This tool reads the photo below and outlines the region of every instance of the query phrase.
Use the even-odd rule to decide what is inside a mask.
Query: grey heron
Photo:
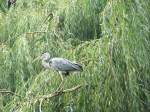
[[[74,72],[79,71],[79,72],[83,71],[83,67],[79,64],[68,60],[63,58],[55,57],[56,58],[51,58],[49,53],[47,52],[45,53],[43,53],[41,57],[42,62],[42,66],[47,69],[51,68],[58,72],[59,72],[62,81],[60,85],[64,84],[63,83],[63,76],[67,76],[71,73],[69,72]],[[59,87],[60,89],[60,86]]]

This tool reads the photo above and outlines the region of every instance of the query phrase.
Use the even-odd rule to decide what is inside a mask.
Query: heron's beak
[[[36,62],[37,60],[41,59],[41,56],[39,56],[33,60],[32,63]]]

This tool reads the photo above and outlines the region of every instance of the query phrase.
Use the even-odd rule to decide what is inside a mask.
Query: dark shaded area
[[[16,0],[6,0],[6,2],[8,9],[12,6],[10,5],[13,5],[14,4],[15,6]]]

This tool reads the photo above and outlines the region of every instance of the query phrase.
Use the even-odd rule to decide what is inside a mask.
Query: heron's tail
[[[83,71],[83,69],[82,65],[76,63],[75,65],[76,65],[78,69],[77,70],[79,71]]]

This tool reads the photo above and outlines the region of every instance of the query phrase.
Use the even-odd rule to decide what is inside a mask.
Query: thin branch
[[[40,100],[39,108],[39,112],[42,112],[42,105],[43,99]]]
[[[53,19],[54,15],[52,12],[48,14],[43,23],[45,23],[48,20],[50,19],[50,20]],[[50,16],[51,18],[49,18]],[[49,19],[48,19],[49,18]]]
[[[35,31],[33,32],[26,32],[27,35],[35,34],[44,33],[48,33],[45,31]]]
[[[0,90],[0,93],[3,94],[9,94],[14,95],[18,97],[21,97],[22,99],[22,96],[15,93],[11,91],[5,90]]]
[[[77,85],[79,86],[76,86],[72,88],[64,90],[63,89],[63,93],[71,92],[76,90],[82,87],[82,85]]]

